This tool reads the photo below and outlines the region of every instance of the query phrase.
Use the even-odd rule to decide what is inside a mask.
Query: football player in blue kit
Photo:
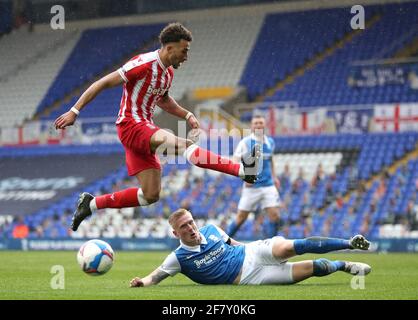
[[[348,240],[341,239],[317,237],[304,239],[290,240],[279,237],[256,241],[246,244],[240,243],[231,238],[222,230],[216,226],[211,224],[198,229],[191,213],[184,209],[179,209],[170,215],[169,222],[173,229],[173,233],[180,241],[180,246],[166,257],[163,263],[156,269],[144,278],[136,277],[130,281],[130,287],[144,287],[157,284],[168,277],[181,273],[185,275],[193,281],[202,284],[229,284],[252,285],[275,284],[289,284],[296,283],[311,277],[322,277],[338,271],[342,271],[354,275],[366,275],[371,271],[371,267],[365,263],[344,261],[333,261],[323,258],[292,263],[287,260],[297,255],[308,253],[326,253],[331,251],[348,249],[368,250],[370,243],[361,235],[357,235]]]
[[[255,184],[244,183],[240,200],[238,204],[238,212],[226,231],[230,237],[234,237],[236,233],[246,220],[251,212],[255,212],[258,206],[267,213],[268,219],[265,232],[265,237],[272,237],[277,234],[279,222],[279,208],[280,202],[278,190],[279,183],[275,173],[275,169],[273,157],[275,148],[275,143],[273,138],[265,135],[266,120],[263,115],[257,114],[252,116],[251,125],[251,135],[243,138],[239,143],[234,153],[233,160],[240,159],[244,156],[248,155],[252,149],[257,143],[262,151],[262,160],[259,164],[259,170]]]

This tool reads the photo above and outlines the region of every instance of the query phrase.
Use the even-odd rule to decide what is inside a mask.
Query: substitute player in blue
[[[246,285],[277,284],[292,284],[314,276],[319,277],[331,274],[337,271],[342,271],[355,275],[367,275],[371,270],[370,266],[361,262],[333,261],[325,259],[308,260],[294,263],[286,261],[297,255],[301,255],[305,253],[325,253],[336,250],[353,249],[368,250],[370,243],[361,235],[355,236],[349,240],[328,238],[312,238],[293,240],[289,240],[279,237],[256,241],[244,245],[230,238],[224,231],[213,225],[208,225],[198,229],[190,212],[184,209],[179,209],[170,215],[169,222],[173,229],[174,235],[180,239],[180,246],[168,256],[160,266],[146,277],[142,278],[136,277],[130,281],[130,287],[141,287],[155,285],[168,277],[181,273],[185,275],[193,281],[202,284],[235,284]]]
[[[238,211],[233,222],[228,226],[227,233],[233,238],[237,231],[247,219],[250,213],[255,211],[260,204],[260,210],[265,210],[268,216],[268,221],[266,233],[266,237],[272,237],[277,234],[279,219],[279,194],[278,192],[279,182],[276,176],[273,158],[275,146],[274,139],[264,134],[266,122],[265,118],[261,115],[254,115],[251,121],[251,134],[240,141],[234,153],[234,159],[240,159],[244,156],[249,154],[255,144],[262,145],[262,163],[259,164],[259,172],[257,176],[257,181],[253,184],[244,183],[240,200],[238,206]]]

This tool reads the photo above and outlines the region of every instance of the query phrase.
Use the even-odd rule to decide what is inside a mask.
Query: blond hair
[[[178,209],[171,214],[170,215],[168,219],[169,224],[174,228],[175,223],[179,218],[185,214],[190,213],[189,211],[183,208],[179,208],[181,209]]]

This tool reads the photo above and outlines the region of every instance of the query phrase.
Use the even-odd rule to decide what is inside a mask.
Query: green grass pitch
[[[138,299],[142,300],[153,299],[163,300],[178,299],[196,300],[200,299],[251,300],[265,299],[270,300],[293,299],[418,299],[418,254],[345,254],[306,255],[290,261],[309,259],[319,257],[366,262],[372,266],[372,271],[364,280],[364,289],[352,290],[351,283],[353,278],[349,275],[341,272],[325,277],[309,279],[298,284],[282,286],[235,286],[231,285],[213,286],[197,285],[182,275],[168,278],[159,285],[146,288],[128,288],[129,280],[135,276],[144,276],[161,263],[167,253],[161,252],[116,252],[115,264],[108,274],[96,277],[84,274],[76,263],[76,252],[31,252],[1,251],[0,256],[0,299],[101,299]],[[50,272],[53,265],[60,265],[64,267],[64,289],[51,289],[51,281],[55,275]]]

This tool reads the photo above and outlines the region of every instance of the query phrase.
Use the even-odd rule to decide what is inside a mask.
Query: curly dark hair
[[[178,42],[182,40],[182,39],[191,42],[192,40],[192,36],[191,32],[187,29],[180,23],[176,22],[177,23],[171,23],[166,26],[161,32],[159,36],[160,43],[164,46],[165,45],[171,42]]]

